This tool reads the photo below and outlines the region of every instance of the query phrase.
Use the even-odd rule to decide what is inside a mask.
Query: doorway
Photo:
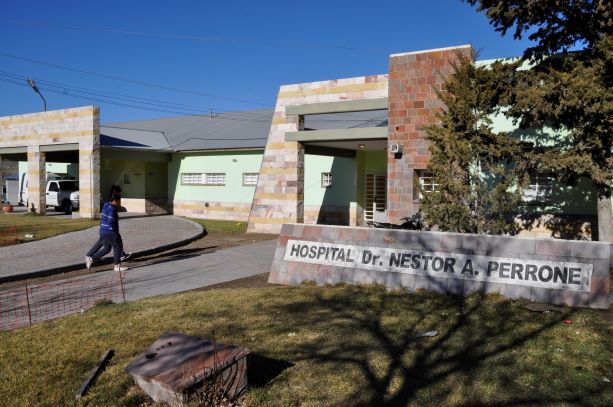
[[[386,173],[365,173],[364,198],[365,205],[363,213],[364,213],[364,222],[372,221],[387,222],[387,209],[386,205],[387,201],[387,178]]]

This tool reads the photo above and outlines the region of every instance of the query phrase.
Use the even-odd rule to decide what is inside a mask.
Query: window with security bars
[[[204,173],[205,179],[205,185],[225,185],[226,178],[226,174],[224,173],[206,173],[205,175]]]
[[[415,172],[417,188],[415,190],[414,199],[423,199],[423,193],[428,193],[439,190],[439,184],[437,183],[433,173],[428,171],[420,170],[416,170]]]
[[[554,176],[550,173],[538,173],[530,175],[530,183],[522,193],[522,201],[529,203],[544,203],[551,202],[553,190]]]
[[[321,173],[321,187],[324,188],[328,188],[332,186],[332,174],[329,172],[325,172]]]
[[[184,185],[225,185],[226,177],[226,173],[181,173],[181,183]]]
[[[384,173],[365,173],[364,196],[364,212],[363,210],[364,221],[387,221],[387,175]]]
[[[258,177],[259,173],[243,173],[243,186],[257,186]]]
[[[204,174],[196,173],[185,173],[181,174],[181,183],[185,185],[198,185],[203,183],[202,180],[202,175]]]

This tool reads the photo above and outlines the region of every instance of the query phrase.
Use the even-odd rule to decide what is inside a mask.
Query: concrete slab
[[[247,385],[247,365],[246,360],[249,350],[245,348],[221,343],[206,339],[175,332],[166,332],[127,366],[125,370],[154,401],[170,403],[172,405],[185,405],[187,401],[186,394],[200,388],[208,392],[214,392],[211,397],[221,397],[225,394],[232,400],[243,392]]]

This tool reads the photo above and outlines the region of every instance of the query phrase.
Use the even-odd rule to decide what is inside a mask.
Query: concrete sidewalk
[[[277,245],[276,239],[197,255],[188,255],[169,258],[160,258],[158,263],[132,267],[124,273],[125,298],[129,301],[165,294],[172,294],[269,272]],[[76,313],[92,306],[98,300],[101,292],[112,293],[111,298],[115,301],[122,301],[119,274],[111,270],[36,285],[0,292],[0,330],[14,329]],[[26,301],[26,291],[29,292],[30,300]],[[30,317],[30,306],[34,311]]]
[[[71,269],[84,267],[84,255],[98,239],[98,226],[37,241],[4,247],[0,247],[0,283],[22,279],[44,276],[66,271]],[[148,254],[169,249],[189,242],[202,236],[204,232],[202,226],[196,223],[182,218],[169,215],[159,216],[131,217],[127,218],[122,214],[120,221],[120,230],[124,243],[125,250],[136,255]]]
[[[124,281],[126,293],[126,300],[136,300],[153,296],[180,292],[269,272],[277,245],[277,240],[271,240],[225,249],[214,252],[174,259],[163,260],[158,263],[139,267],[133,267],[126,271]],[[104,273],[114,273],[112,270]]]

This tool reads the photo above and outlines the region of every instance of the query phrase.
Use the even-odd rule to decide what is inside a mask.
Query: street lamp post
[[[44,103],[44,111],[47,111],[47,104],[46,100],[43,96],[36,84],[31,78],[27,78],[27,82],[30,87],[41,97]]]

